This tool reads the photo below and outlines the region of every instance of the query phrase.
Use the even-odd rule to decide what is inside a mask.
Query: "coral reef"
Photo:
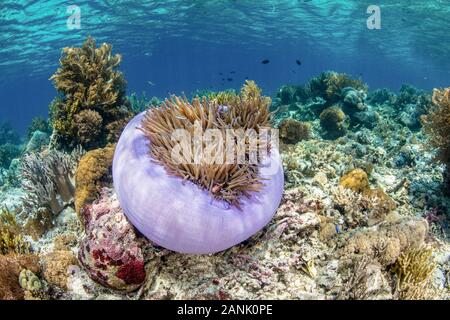
[[[72,251],[65,248],[62,249],[57,249],[41,257],[42,269],[42,274],[44,278],[50,285],[58,287],[67,291],[68,274],[70,266],[78,266],[78,261]]]
[[[6,169],[8,169],[13,159],[18,158],[21,154],[21,149],[17,146],[10,143],[7,143],[3,145],[0,145],[0,167],[2,167]]]
[[[80,262],[92,278],[99,283],[117,290],[127,291],[134,291],[144,282],[146,274],[144,267],[144,256],[133,228],[123,213],[116,196],[112,194],[111,190],[104,189],[101,196],[97,201],[90,205],[86,205],[81,211],[84,217],[86,234],[80,245],[78,258]]]
[[[132,116],[131,107],[125,95],[126,83],[122,73],[116,70],[121,61],[121,55],[112,55],[112,46],[105,43],[97,48],[94,39],[89,37],[80,48],[64,48],[62,57],[60,61],[60,67],[52,77],[55,87],[62,95],[54,100],[50,106],[51,120],[55,138],[59,144],[66,145],[72,148],[79,145],[88,150],[104,146],[108,143],[115,142],[128,119]]]
[[[20,254],[24,254],[29,253],[30,249],[30,243],[25,240],[21,233],[22,232],[22,228],[17,222],[14,214],[5,208],[0,210],[0,254],[3,255],[13,253]]]
[[[310,138],[311,126],[309,123],[303,122],[298,121],[294,119],[285,119],[280,122],[279,127],[279,132],[280,138],[284,143],[294,144],[298,142],[303,140],[307,140]]]
[[[86,202],[95,200],[99,194],[101,188],[112,182],[111,169],[115,147],[114,145],[110,145],[104,148],[93,150],[86,153],[80,160],[78,164],[75,176],[76,191],[75,192],[75,210],[80,217],[80,209],[86,204]]]
[[[341,187],[347,188],[355,192],[362,192],[369,188],[369,182],[367,174],[364,170],[360,169],[355,169],[342,176],[339,183]]]
[[[442,162],[450,165],[450,117],[449,119],[450,111],[450,88],[445,89],[435,89],[433,93],[433,106],[428,115],[422,117],[425,131],[429,136],[431,145],[438,150],[438,157]]]
[[[2,145],[7,144],[7,143],[16,145],[20,143],[20,139],[18,133],[14,130],[9,122],[5,122],[3,121],[1,122],[0,123],[0,145]]]
[[[339,107],[335,106],[334,107],[330,107],[324,110],[320,115],[320,122],[321,126],[324,131],[324,137],[331,139],[334,139],[343,136],[347,131],[347,125],[345,121],[346,117],[345,113]]]
[[[432,258],[432,250],[429,248],[411,248],[406,251],[401,253],[391,271],[395,273],[397,278],[396,293],[397,297],[402,300],[409,300],[428,299],[433,298],[434,294],[429,286],[430,277],[436,266]]]
[[[32,124],[28,127],[27,132],[27,139],[30,140],[35,132],[39,131],[48,135],[52,134],[52,129],[48,121],[45,119],[41,117],[36,117],[32,119]]]

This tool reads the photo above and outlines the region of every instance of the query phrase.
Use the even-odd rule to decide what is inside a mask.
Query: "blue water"
[[[25,1],[2,0],[0,7],[0,120],[10,121],[15,128],[23,133],[34,116],[47,116],[49,104],[56,94],[52,84],[48,79],[57,69],[62,48],[66,46],[80,46],[89,34],[99,42],[112,43],[115,53],[122,53],[123,59],[120,69],[124,73],[128,83],[128,93],[145,91],[147,96],[165,97],[170,93],[190,93],[198,89],[215,89],[240,88],[245,78],[254,79],[268,95],[273,95],[282,84],[301,84],[324,70],[334,70],[360,76],[373,89],[384,87],[397,91],[403,83],[408,83],[426,90],[450,85],[450,0],[421,1],[417,0],[377,1],[381,9],[381,30],[368,30],[366,21],[370,15],[366,11],[368,6],[375,3],[357,0],[207,0],[125,1],[114,0],[74,1],[49,0]],[[67,7],[73,4],[81,9],[80,29],[67,28]],[[268,59],[271,63],[261,64],[263,59]],[[295,60],[303,62],[300,67]]]

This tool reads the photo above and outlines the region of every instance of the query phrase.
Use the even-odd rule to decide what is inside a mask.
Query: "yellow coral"
[[[336,106],[325,109],[320,115],[320,123],[322,128],[325,132],[325,135],[330,138],[336,138],[345,135],[347,129],[345,121],[346,117],[342,109]]]
[[[126,123],[120,120],[131,118],[132,114],[129,103],[125,95],[125,89],[126,83],[122,73],[116,70],[121,60],[121,55],[112,55],[112,45],[104,43],[99,48],[90,36],[80,48],[63,48],[63,56],[60,60],[60,67],[50,79],[53,80],[56,89],[63,94],[62,98],[55,99],[50,106],[51,122],[57,139],[72,146],[79,144],[86,149],[91,149],[103,146],[117,138],[117,133],[109,130],[120,131],[123,127],[118,127]],[[116,124],[110,126],[111,122]]]
[[[436,266],[432,259],[432,249],[423,247],[421,248],[413,248],[401,253],[392,270],[397,275],[397,282],[396,291],[400,299],[411,300],[425,299],[429,298],[431,293],[428,287],[430,277]]]
[[[80,215],[81,209],[86,202],[94,200],[97,196],[102,186],[110,180],[112,161],[115,149],[115,145],[110,145],[104,148],[93,150],[85,154],[81,159],[78,165],[75,178],[76,180],[75,203],[76,212]]]

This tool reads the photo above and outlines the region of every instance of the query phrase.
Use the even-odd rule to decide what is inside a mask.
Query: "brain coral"
[[[261,96],[261,92],[254,82],[248,81],[241,91],[240,97],[228,105],[224,106],[208,99],[189,101],[175,97],[165,102],[161,107],[152,109],[135,117],[126,127],[117,145],[113,163],[113,175],[114,185],[124,212],[136,228],[149,239],[159,245],[172,250],[185,253],[212,253],[224,250],[245,240],[266,225],[275,213],[280,201],[283,188],[283,171],[277,148],[273,145],[267,157],[255,164],[234,162],[230,164],[213,164],[202,162],[196,163],[174,162],[170,155],[173,146],[170,133],[177,129],[182,128],[188,132],[194,132],[197,123],[201,125],[201,129],[213,128],[222,133],[228,128],[257,130],[269,124],[269,99]],[[249,153],[245,153],[245,159],[249,159]],[[198,143],[195,139],[187,142]],[[203,140],[202,149],[207,145]]]
[[[63,95],[54,100],[50,106],[51,122],[59,144],[71,146],[82,145],[84,149],[91,149],[103,146],[117,138],[126,122],[132,116],[131,107],[125,95],[126,83],[122,73],[116,70],[120,63],[121,55],[112,55],[112,46],[105,43],[98,47],[93,39],[89,37],[81,48],[63,48],[63,56],[60,60],[61,66],[51,78],[56,88]]]

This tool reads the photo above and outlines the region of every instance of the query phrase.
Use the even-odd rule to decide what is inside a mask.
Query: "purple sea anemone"
[[[221,166],[209,167],[199,172],[213,176],[215,180],[196,178],[189,174],[189,170],[197,170],[195,164],[179,172],[165,162],[165,158],[158,154],[164,152],[160,145],[163,134],[155,131],[152,121],[162,115],[167,116],[166,112],[178,112],[183,115],[182,124],[176,121],[177,125],[187,126],[191,124],[189,110],[202,105],[198,101],[191,106],[187,101],[176,100],[165,104],[156,111],[149,110],[136,116],[126,127],[117,145],[113,163],[113,175],[115,189],[124,212],[132,224],[144,235],[156,244],[171,250],[183,253],[205,254],[222,251],[245,240],[263,228],[271,219],[279,206],[283,189],[283,171],[278,151],[274,146],[263,161],[257,165],[257,169],[250,172],[236,171],[232,176],[242,175],[239,181],[230,182],[230,174],[214,175],[214,170],[220,170]],[[263,113],[254,112],[245,119],[240,119],[248,123],[253,123],[251,117],[259,117],[259,121],[265,124],[261,119],[266,117],[267,100],[263,100],[258,96],[259,105],[253,100],[244,107],[262,108]],[[239,100],[251,99],[244,92]],[[210,113],[212,103],[206,102],[209,106]],[[153,136],[159,133],[158,140]],[[246,170],[251,170],[249,165]]]

